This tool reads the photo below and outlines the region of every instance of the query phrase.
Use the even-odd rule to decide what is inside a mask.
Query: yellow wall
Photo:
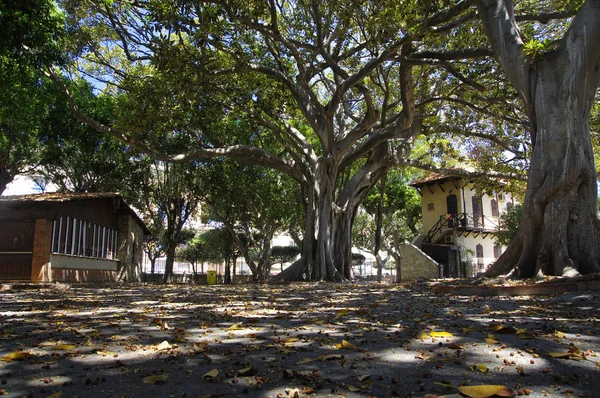
[[[422,233],[426,234],[447,211],[446,198],[454,193],[457,197],[458,213],[473,214],[472,198],[477,193],[467,184],[461,187],[461,181],[448,181],[441,184],[434,183],[420,188],[422,203],[422,214],[423,222]],[[477,269],[476,246],[481,243],[483,250],[484,271],[495,261],[494,252],[495,240],[493,235],[489,233],[485,239],[482,233],[477,236],[472,232],[465,236],[458,237],[455,230],[454,242],[461,248],[461,261],[468,261],[471,265],[472,274],[476,274],[483,270]],[[490,195],[484,194],[481,200],[484,218],[484,226],[488,229],[496,229],[499,217],[492,216],[492,209],[491,202],[494,198],[498,204],[499,216],[506,212],[508,202],[516,204],[511,194],[502,193]],[[502,247],[502,253],[507,248]],[[430,211],[430,205],[434,207]]]

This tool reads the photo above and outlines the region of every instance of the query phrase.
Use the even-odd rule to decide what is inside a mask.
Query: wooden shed
[[[144,238],[151,233],[143,222],[117,193],[47,193],[41,194],[0,197],[0,281],[26,281],[39,282],[60,281],[64,282],[111,281],[119,280],[138,281],[141,277]]]

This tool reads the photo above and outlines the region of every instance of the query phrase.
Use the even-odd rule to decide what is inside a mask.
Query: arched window
[[[472,196],[472,200],[473,222],[473,226],[477,228],[483,226],[483,211],[481,202],[481,198],[477,196]]]
[[[477,264],[477,268],[479,272],[483,272],[484,268],[484,259],[483,246],[479,243],[476,247]]]
[[[497,243],[496,244],[494,247],[494,258],[497,259],[499,258],[502,253],[502,246]]]
[[[491,202],[491,208],[492,216],[495,217],[499,217],[499,210],[497,201],[494,199],[492,199]]]

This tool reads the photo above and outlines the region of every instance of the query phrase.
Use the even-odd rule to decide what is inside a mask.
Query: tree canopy
[[[476,8],[468,0],[449,5],[442,1],[406,3],[337,1],[329,2],[299,1],[291,3],[273,0],[245,3],[231,1],[183,2],[157,1],[148,3],[76,1],[64,0],[60,6],[65,10],[68,29],[77,33],[69,48],[76,71],[106,85],[118,101],[118,116],[111,125],[98,122],[72,104],[78,119],[160,160],[182,162],[192,159],[226,157],[245,164],[269,167],[289,176],[299,184],[304,201],[302,259],[281,274],[282,280],[299,278],[339,280],[351,278],[351,228],[359,205],[376,183],[390,168],[412,166],[470,176],[474,172],[449,167],[473,161],[475,173],[524,179],[523,169],[539,162],[532,156],[541,135],[530,126],[539,124],[523,79],[532,58],[543,59],[580,44],[570,41],[577,33],[563,36],[569,27],[576,33],[586,22],[593,37],[597,34],[593,19],[598,7],[596,1],[576,2],[523,2],[514,7],[511,2],[479,1]],[[597,65],[596,50],[591,40],[582,51],[592,56],[586,64]],[[498,38],[508,31],[517,45],[500,48]],[[244,125],[244,133],[229,134],[228,124]],[[50,67],[46,73],[60,85],[57,71]],[[425,143],[428,149],[418,154],[413,152],[417,143]],[[516,60],[523,70],[515,72],[510,60]],[[597,77],[591,86],[595,95]]]

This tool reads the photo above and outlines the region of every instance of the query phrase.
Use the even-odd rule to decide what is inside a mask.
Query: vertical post
[[[102,249],[101,253],[100,258],[104,258],[105,256],[106,232],[106,227],[102,227]]]
[[[65,234],[64,249],[63,254],[67,254],[68,241],[69,235],[69,216],[66,217],[65,228]]]
[[[77,219],[73,218],[73,225],[71,243],[71,255],[74,255],[75,253],[76,239],[76,233]]]
[[[59,230],[56,242],[57,243],[56,252],[60,253],[60,241],[62,233],[62,231],[63,217],[61,216],[59,220]]]
[[[52,231],[51,248],[51,252],[55,251],[54,250],[55,241],[56,237],[56,220],[54,220],[53,223]]]
[[[96,226],[94,223],[92,226],[93,231],[92,234],[92,250],[91,257],[94,257],[96,250],[95,251],[96,245]]]
[[[82,256],[84,256],[84,258],[86,254],[87,238],[87,230],[88,226],[87,221],[82,225],[84,225],[83,232],[83,245]]]

